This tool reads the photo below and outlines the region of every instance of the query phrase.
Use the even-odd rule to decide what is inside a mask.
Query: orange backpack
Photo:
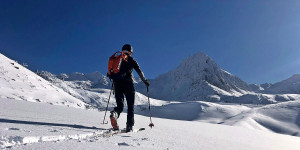
[[[128,57],[125,53],[121,52],[117,51],[119,52],[114,53],[109,59],[108,64],[108,74],[113,80],[114,78],[120,71],[123,60],[127,62],[127,57]]]

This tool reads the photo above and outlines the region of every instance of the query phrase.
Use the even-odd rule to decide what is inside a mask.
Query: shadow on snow
[[[54,126],[67,127],[79,129],[91,129],[106,130],[102,128],[91,127],[80,125],[72,124],[68,124],[54,123],[40,122],[30,121],[16,120],[8,119],[0,118],[0,122],[3,123],[7,123],[20,124],[35,125],[50,126]]]

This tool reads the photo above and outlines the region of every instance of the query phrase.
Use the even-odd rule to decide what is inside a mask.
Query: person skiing
[[[147,79],[146,79],[137,62],[132,56],[133,52],[133,47],[129,44],[125,44],[122,48],[122,54],[126,56],[121,57],[118,67],[119,71],[118,76],[108,73],[108,77],[113,80],[113,84],[115,91],[115,97],[117,105],[114,109],[114,110],[110,112],[111,114],[110,116],[111,124],[114,130],[119,130],[119,125],[118,127],[117,119],[119,118],[120,114],[123,110],[124,106],[124,96],[125,94],[128,110],[127,108],[127,113],[126,132],[128,132],[132,131],[132,127],[134,126],[134,112],[135,94],[135,90],[133,82],[134,81],[133,76],[133,68],[137,72],[142,81],[144,82],[147,87],[150,85]],[[124,60],[121,59],[123,58]]]

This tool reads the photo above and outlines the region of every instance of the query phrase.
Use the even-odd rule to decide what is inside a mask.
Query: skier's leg
[[[123,110],[124,104],[124,97],[122,87],[121,88],[120,84],[116,83],[114,84],[115,86],[115,95],[117,106],[117,108],[116,106],[112,112],[111,110],[110,121],[111,119],[111,124],[114,130],[119,130],[119,125],[118,127],[117,119],[119,118],[120,114]]]
[[[134,124],[134,110],[135,96],[135,92],[133,84],[129,84],[128,87],[125,92],[126,99],[128,108],[127,113],[127,125],[132,127]]]
[[[117,107],[114,108],[114,111],[117,112],[118,116],[119,119],[120,114],[123,110],[124,106],[124,95],[121,87],[117,85],[116,87],[115,85],[115,97],[116,99]]]

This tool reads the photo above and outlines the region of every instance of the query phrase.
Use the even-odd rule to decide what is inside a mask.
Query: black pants
[[[127,111],[127,125],[133,126],[134,124],[134,109],[135,95],[135,91],[133,83],[128,81],[121,81],[117,82],[114,82],[115,92],[115,96],[117,105],[118,106],[113,109],[118,113],[118,118],[123,110],[124,106],[124,95],[125,95],[127,103],[128,110]]]

